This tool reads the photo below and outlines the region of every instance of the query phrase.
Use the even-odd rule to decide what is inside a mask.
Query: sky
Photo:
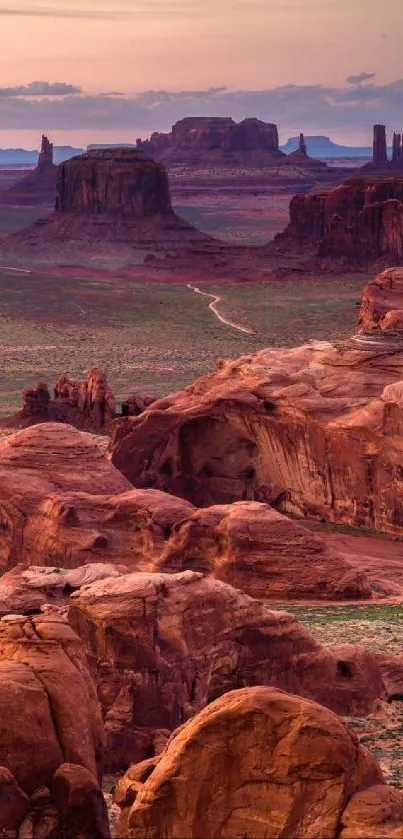
[[[172,123],[183,116],[220,115],[240,119],[253,115],[278,124],[281,140],[300,132],[330,134],[335,140],[370,145],[372,123],[385,121],[392,129],[403,129],[403,64],[401,46],[403,23],[403,0],[4,0],[0,0],[0,145],[37,147],[42,130],[56,143],[82,146],[92,142],[128,142],[157,130],[169,130]]]

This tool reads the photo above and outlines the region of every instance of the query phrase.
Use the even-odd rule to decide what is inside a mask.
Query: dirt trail
[[[225,318],[217,309],[217,304],[221,301],[221,297],[200,290],[198,287],[188,283],[187,287],[196,293],[211,298],[211,302],[209,303],[208,307],[219,321],[233,329],[247,334],[256,335],[255,331],[241,326]]]

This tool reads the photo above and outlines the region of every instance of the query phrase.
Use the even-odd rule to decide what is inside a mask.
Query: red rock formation
[[[173,533],[166,545],[158,565],[159,570],[174,572],[188,569],[198,571],[228,583],[254,597],[281,600],[304,598],[338,600],[368,598],[373,595],[365,575],[358,574],[343,557],[327,549],[322,539],[264,504],[253,502],[239,502],[230,505],[194,511],[188,518],[174,526]]]
[[[70,596],[69,622],[84,642],[91,661],[104,714],[108,743],[106,760],[108,769],[115,771],[133,761],[145,759],[158,752],[172,729],[196,713],[209,702],[227,691],[244,685],[271,684],[320,701],[338,712],[356,715],[369,713],[375,706],[378,698],[386,696],[379,660],[359,647],[346,647],[333,653],[332,649],[321,647],[290,613],[270,611],[264,601],[254,600],[220,581],[205,578],[199,573],[187,571],[175,575],[136,573],[91,584]]]
[[[393,137],[392,161],[395,164],[400,164],[402,161],[402,134],[394,132]]]
[[[30,619],[15,615],[0,620],[0,777],[0,803],[7,793],[8,809],[0,808],[0,827],[14,831],[13,836],[30,836],[34,839],[44,836],[61,836],[70,839],[79,835],[86,839],[107,839],[109,832],[106,809],[97,781],[101,776],[104,733],[96,691],[89,672],[82,644],[61,615],[51,612]]]
[[[336,262],[348,268],[368,267],[378,261],[388,264],[393,263],[397,265],[403,263],[403,177],[385,177],[353,178],[327,192],[296,195],[290,203],[290,222],[285,231],[276,237],[275,242],[297,242],[304,248],[314,247],[318,264],[323,267]]]
[[[132,568],[148,568],[161,551],[164,541],[170,534],[173,524],[189,515],[193,508],[187,502],[155,491],[134,490],[127,480],[112,466],[91,436],[64,424],[45,423],[19,432],[0,443],[0,569],[8,569],[17,564],[55,566],[61,568],[76,568],[90,562],[125,564]]]
[[[256,687],[229,693],[217,700],[174,734],[155,766],[139,767],[137,780],[125,779],[117,793],[124,809],[118,835],[132,839],[161,836],[214,839],[237,836],[279,839],[283,837],[346,839],[357,837],[402,837],[403,793],[385,785],[381,771],[374,758],[357,742],[357,738],[338,717],[319,705],[270,688]]]
[[[67,421],[71,421],[78,413],[78,418],[73,424],[86,430],[106,430],[116,415],[116,406],[114,397],[109,387],[105,374],[96,368],[89,371],[86,381],[69,380],[68,376],[62,376],[54,388],[55,411],[56,415],[61,411]]]
[[[130,148],[93,150],[62,163],[59,168],[56,196],[55,212],[30,226],[11,235],[1,244],[2,255],[37,259],[66,258],[80,262],[90,254],[102,262],[111,262],[116,268],[116,259],[120,259],[124,265],[129,261],[143,259],[147,254],[181,252],[197,250],[219,253],[224,246],[202,233],[175,214],[172,208],[167,177],[164,168],[141,152]]]
[[[137,146],[155,158],[169,164],[181,162],[208,163],[224,165],[228,163],[259,163],[269,165],[286,161],[286,156],[279,149],[279,142],[277,126],[254,118],[248,118],[237,124],[231,118],[213,117],[188,117],[176,123],[169,134],[154,133],[148,141],[138,141]]]
[[[317,160],[308,156],[304,136],[301,132],[299,139],[299,145],[298,149],[287,156],[287,161],[291,164],[304,168],[320,170],[327,170],[327,165],[325,162]]]
[[[403,338],[385,333],[372,341],[361,335],[342,346],[319,342],[292,349],[268,349],[221,364],[217,371],[203,377],[185,390],[153,404],[140,416],[116,421],[112,450],[112,461],[135,486],[152,486],[186,498],[198,506],[230,503],[248,498],[269,503],[282,512],[396,532],[403,532],[403,485],[400,463],[403,453],[401,431],[401,397],[388,390],[388,386],[400,383],[403,360]],[[390,276],[386,271],[378,281],[389,290]]]
[[[381,164],[381,165],[388,162],[387,152],[386,129],[385,125],[374,125],[373,150],[373,164],[377,165]]]
[[[53,165],[53,144],[49,142],[48,138],[44,135],[42,135],[41,150],[39,154],[38,162],[37,167],[39,171],[45,167]]]
[[[48,138],[42,135],[42,142],[37,165],[35,169],[29,172],[9,189],[0,191],[0,204],[13,205],[39,205],[41,204],[53,206],[55,199],[58,167],[53,164],[53,145],[49,142]]]

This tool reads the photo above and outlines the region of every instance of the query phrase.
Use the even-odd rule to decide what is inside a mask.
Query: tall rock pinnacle
[[[53,145],[45,135],[42,136],[41,150],[38,159],[38,168],[54,164],[53,163]]]
[[[382,164],[388,162],[387,153],[386,128],[384,125],[374,125],[373,152],[373,164]]]

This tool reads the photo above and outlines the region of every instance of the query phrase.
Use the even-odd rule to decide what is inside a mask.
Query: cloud
[[[370,80],[374,79],[376,74],[372,73],[363,72],[357,75],[352,75],[348,76],[346,80],[348,84],[353,85],[358,85]]]
[[[4,129],[65,130],[91,130],[99,134],[114,126],[117,136],[122,129],[133,134],[134,139],[157,130],[168,130],[175,121],[186,116],[230,116],[237,120],[250,116],[277,123],[282,134],[301,130],[307,133],[347,132],[353,130],[368,133],[368,145],[371,140],[371,128],[374,123],[386,123],[392,131],[396,127],[396,115],[400,113],[403,96],[403,78],[385,85],[367,84],[339,88],[319,85],[302,85],[294,84],[273,88],[234,91],[221,87],[205,89],[176,91],[154,90],[124,96],[112,93],[89,96],[74,86],[63,83],[36,82],[17,88],[4,88],[0,93],[0,123]]]
[[[22,97],[65,96],[73,94],[78,94],[82,93],[82,89],[74,85],[62,82],[58,82],[52,83],[44,81],[34,81],[26,85],[2,88],[0,88],[0,97]]]

